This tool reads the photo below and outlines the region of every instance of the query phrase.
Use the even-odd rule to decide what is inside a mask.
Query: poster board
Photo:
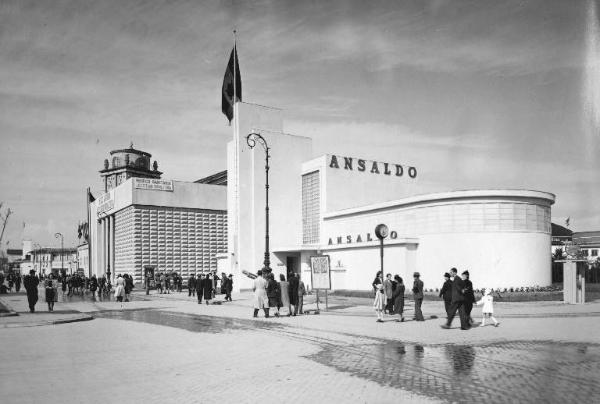
[[[330,257],[327,255],[322,255],[318,256],[310,256],[311,268],[311,281],[312,289],[331,290],[331,280],[330,261]]]

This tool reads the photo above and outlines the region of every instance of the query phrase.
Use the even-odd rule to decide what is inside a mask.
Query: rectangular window
[[[592,249],[591,252],[591,256],[598,256],[598,250],[596,249]]]
[[[320,180],[319,171],[315,171],[302,176],[302,215],[303,237],[303,244],[315,244],[319,243],[320,225]]]

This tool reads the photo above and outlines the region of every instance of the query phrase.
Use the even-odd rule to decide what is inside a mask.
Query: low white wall
[[[535,286],[547,286],[551,284],[550,234],[540,233],[508,232],[504,233],[495,232],[493,233],[455,233],[449,234],[427,235],[420,238],[417,256],[418,267],[427,288],[441,287],[443,279],[443,273],[448,271],[451,267],[456,267],[460,273],[465,270],[469,271],[471,280],[476,289],[487,287],[500,288]]]

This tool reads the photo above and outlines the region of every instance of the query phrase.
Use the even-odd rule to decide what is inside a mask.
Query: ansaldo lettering
[[[376,175],[381,175],[401,177],[405,174],[405,167],[400,164],[384,162],[380,162],[343,156],[329,155],[329,168],[351,171],[366,172]],[[417,175],[417,168],[409,165],[406,169],[407,177],[414,179]]]

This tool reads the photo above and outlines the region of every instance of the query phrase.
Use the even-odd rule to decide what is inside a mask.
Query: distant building
[[[111,161],[105,160],[105,168],[100,171],[106,192],[90,204],[90,244],[87,252],[91,257],[91,273],[100,276],[110,273],[111,278],[127,273],[133,276],[136,282],[141,282],[146,268],[152,268],[156,272],[177,272],[185,278],[192,274],[217,270],[219,256],[227,252],[227,204],[226,187],[214,184],[223,181],[223,173],[193,182],[187,182],[162,179],[155,162],[150,170],[150,153],[131,148],[111,151]],[[81,258],[86,254],[82,247],[80,254]]]
[[[587,231],[585,232],[577,232],[573,233],[573,242],[581,247],[582,255],[590,262],[598,261],[600,249],[600,231]]]
[[[47,275],[51,273],[59,274],[62,268],[67,275],[77,271],[77,248],[38,248],[31,251],[30,256],[25,260],[26,266],[21,265],[23,274],[26,268],[29,268],[35,270],[36,274]]]
[[[565,227],[552,223],[551,226],[552,235],[551,244],[551,253],[554,257],[556,250],[561,249],[565,254],[565,249],[564,247],[565,243],[573,241],[573,232],[569,229]]]

